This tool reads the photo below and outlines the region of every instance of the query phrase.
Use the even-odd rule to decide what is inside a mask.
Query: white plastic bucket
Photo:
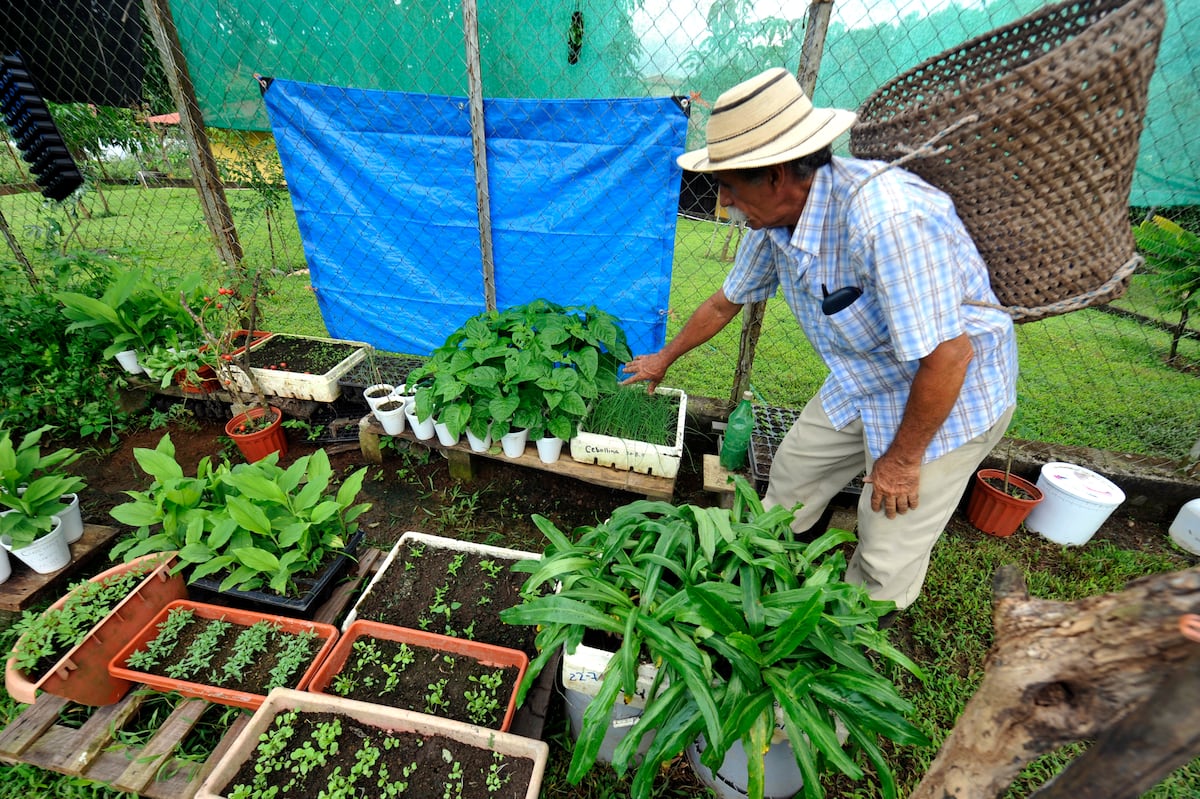
[[[1053,542],[1066,545],[1081,545],[1087,543],[1108,517],[1125,499],[1125,493],[1107,478],[1081,466],[1059,462],[1044,464],[1036,485],[1045,495],[1043,501],[1033,509],[1025,522],[1026,527]]]
[[[1200,555],[1200,497],[1186,503],[1180,510],[1169,528],[1169,534],[1171,538],[1177,545],[1191,553]]]

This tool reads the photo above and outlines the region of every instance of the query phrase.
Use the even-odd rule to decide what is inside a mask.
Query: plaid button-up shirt
[[[966,304],[968,300],[996,304],[986,267],[947,196],[904,169],[892,168],[870,177],[882,167],[881,163],[835,157],[831,166],[817,171],[798,225],[789,237],[786,227],[748,231],[722,289],[729,300],[738,304],[768,299],[779,288],[809,340],[831,371],[819,392],[824,410],[838,429],[861,416],[872,456],[879,458],[890,445],[900,424],[919,360],[942,343],[967,332],[975,352],[957,402],[925,452],[927,463],[988,430],[1015,400],[1016,350],[1012,319],[1002,310]],[[847,308],[828,317],[821,312],[822,285],[830,292],[852,285],[864,293]]]

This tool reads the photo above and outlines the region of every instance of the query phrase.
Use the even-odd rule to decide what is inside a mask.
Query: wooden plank
[[[716,494],[719,506],[723,508],[732,508],[734,499],[734,486],[728,480],[733,474],[720,465],[719,456],[715,454],[703,454],[703,486],[705,491]]]
[[[141,794],[155,781],[161,767],[183,739],[199,720],[208,703],[199,699],[188,699],[180,702],[141,750],[140,754],[111,785],[115,788]]]
[[[58,714],[67,703],[66,699],[49,695],[42,695],[35,704],[29,706],[0,733],[0,754],[13,757],[19,757],[58,720]]]
[[[121,728],[143,703],[145,692],[133,691],[116,704],[97,708],[88,720],[75,733],[74,739],[44,767],[70,775],[83,776],[90,765],[112,740],[114,731]]]
[[[215,769],[216,765],[233,745],[239,735],[249,722],[252,716],[248,713],[242,713],[230,726],[221,740],[200,768],[193,774],[189,783],[183,791],[161,797],[157,792],[146,794],[152,799],[177,799],[194,796],[210,773]]]
[[[450,447],[442,446],[436,437],[425,440],[417,439],[409,429],[395,437],[448,453],[448,457],[458,457],[460,453],[473,458],[486,458],[537,470],[550,472],[597,485],[644,495],[652,499],[670,500],[674,493],[675,479],[623,470],[576,461],[567,455],[550,465],[541,461],[532,442],[528,444],[524,453],[518,459],[504,456],[497,445],[487,452],[475,453],[465,441]],[[379,452],[379,437],[386,434],[371,414],[360,421],[360,445],[366,458]]]
[[[364,578],[375,570],[377,562],[382,558],[384,553],[375,548],[367,548],[358,557],[353,576],[337,585],[326,602],[322,604],[313,617],[313,621],[336,625],[347,609],[351,598]]]
[[[17,614],[39,602],[57,599],[69,582],[79,579],[86,568],[107,552],[109,544],[120,531],[115,527],[90,524],[85,524],[83,534],[80,539],[70,545],[72,560],[66,567],[50,574],[39,574],[23,564],[14,556],[9,556],[12,567],[12,575],[0,588],[0,613]]]

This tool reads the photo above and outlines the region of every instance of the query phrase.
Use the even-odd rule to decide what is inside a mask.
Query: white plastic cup
[[[418,419],[415,406],[415,399],[411,397],[407,399],[405,406],[405,414],[409,425],[414,435],[420,440],[428,440],[437,435],[432,417],[424,420]]]
[[[134,374],[141,374],[145,371],[138,359],[138,355],[136,350],[131,349],[114,354],[117,360],[127,373]]]
[[[553,436],[547,435],[535,441],[539,458],[543,463],[550,464],[555,462],[560,458],[562,448],[564,443],[563,439]]]
[[[459,441],[458,437],[453,436],[446,424],[439,422],[434,422],[434,428],[440,444],[447,447],[451,447],[457,445]]]
[[[481,453],[487,451],[491,447],[492,440],[489,426],[487,434],[482,439],[477,436],[468,428],[465,432],[468,443],[472,451]]]
[[[505,456],[509,458],[520,458],[524,453],[526,448],[528,437],[528,429],[524,428],[519,430],[513,431],[501,437],[501,443],[503,450]]]
[[[404,433],[406,417],[406,404],[389,395],[381,405],[373,411],[375,417],[388,435],[399,435]],[[387,405],[395,405],[388,409]]]
[[[378,407],[393,398],[392,395],[396,388],[390,384],[384,383],[369,386],[363,390],[363,395],[372,412],[376,411]]]

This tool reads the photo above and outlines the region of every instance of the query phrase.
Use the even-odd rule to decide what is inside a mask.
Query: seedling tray
[[[397,386],[407,382],[408,374],[425,363],[425,359],[413,356],[400,356],[384,355],[377,352],[370,357],[358,362],[340,378],[339,383],[348,392],[356,389],[361,400],[361,391],[371,385],[381,382]]]
[[[333,649],[339,635],[338,629],[332,625],[184,600],[176,600],[167,605],[130,640],[111,660],[108,667],[110,673],[116,677],[164,692],[174,692],[183,696],[251,710],[257,709],[266,699],[266,695],[187,680],[173,678],[128,667],[125,662],[136,651],[143,648],[160,634],[158,627],[175,608],[191,610],[196,620],[211,620],[224,619],[238,628],[247,628],[261,621],[266,621],[286,633],[295,634],[310,632],[316,633],[317,639],[303,670],[293,677],[295,689],[304,689],[316,673],[318,666]]]
[[[777,450],[783,439],[801,413],[801,409],[754,405],[754,427],[751,437],[749,457],[751,474],[759,491],[764,491],[769,481],[770,469]],[[863,484],[861,476],[851,481],[842,491],[853,494],[861,494]]]
[[[582,425],[570,444],[571,458],[579,462],[612,467],[617,469],[671,478],[677,475],[683,450],[687,397],[683,391],[671,388],[658,387],[656,393],[679,396],[679,408],[674,443],[670,446],[662,446],[649,443],[587,432]]]
[[[253,365],[255,353],[269,341],[284,338],[306,340],[314,344],[331,343],[351,345],[358,348],[324,374],[308,374],[279,369],[268,369],[251,365],[250,370],[264,393],[272,396],[324,402],[332,402],[337,399],[341,391],[339,380],[356,365],[363,361],[371,347],[363,342],[276,333],[263,341],[252,344],[248,354]],[[238,366],[230,365],[230,372],[242,391],[252,391],[250,380]]]

